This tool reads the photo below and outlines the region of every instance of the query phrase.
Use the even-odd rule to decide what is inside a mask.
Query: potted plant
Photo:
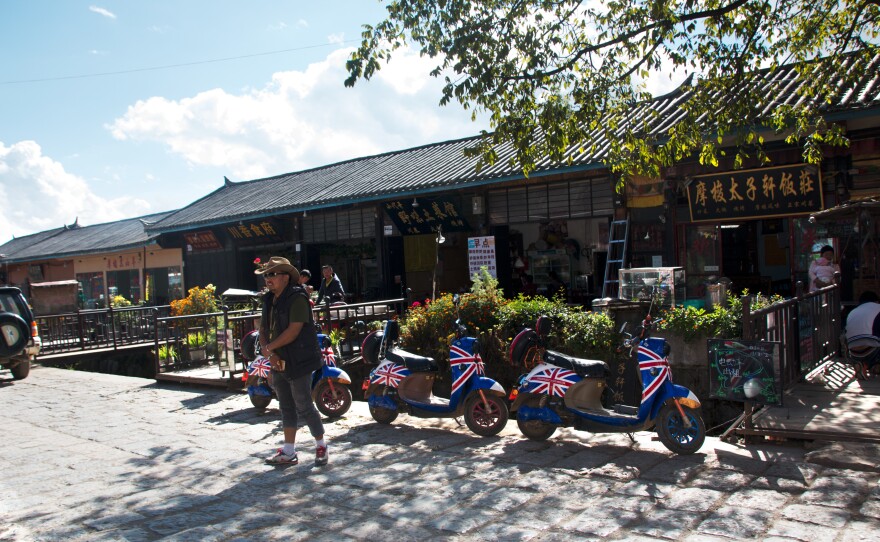
[[[163,344],[159,346],[158,353],[161,365],[172,364],[176,361],[177,357],[177,353],[174,345],[170,344]]]
[[[206,344],[207,342],[205,334],[201,332],[191,332],[187,334],[186,341],[190,359],[194,361],[206,359]]]

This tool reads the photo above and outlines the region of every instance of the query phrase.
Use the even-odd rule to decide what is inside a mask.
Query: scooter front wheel
[[[464,411],[464,418],[469,429],[480,436],[494,436],[503,430],[509,418],[509,413],[507,405],[502,398],[492,394],[484,393],[485,399],[480,393],[473,393],[465,400]]]
[[[678,409],[673,405],[667,404],[662,407],[656,419],[656,429],[661,443],[673,452],[683,455],[692,454],[699,450],[705,440],[706,433],[705,424],[700,414],[697,410],[681,405],[682,409],[691,426],[687,427]]]
[[[319,382],[316,387],[314,393],[316,406],[319,411],[326,416],[331,418],[343,416],[350,408],[352,401],[352,394],[349,388],[345,384],[334,382],[332,388],[328,380],[324,379]]]
[[[383,424],[390,424],[398,417],[398,410],[388,409],[387,408],[370,406],[369,409],[371,415],[376,422]]]
[[[256,408],[262,410],[266,409],[272,401],[272,395],[262,395],[254,393],[249,393],[249,397],[252,404]],[[258,386],[261,384],[258,376],[254,375],[250,375],[246,383],[246,386]]]
[[[556,432],[556,425],[539,420],[526,420],[520,419],[518,414],[517,419],[517,425],[524,436],[531,440],[542,441],[549,439]],[[538,401],[532,398],[523,406],[536,407]]]

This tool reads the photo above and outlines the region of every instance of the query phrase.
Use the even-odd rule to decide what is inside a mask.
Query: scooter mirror
[[[545,336],[549,334],[552,328],[552,322],[549,317],[544,316],[540,316],[536,322],[536,326],[535,331],[541,336]]]
[[[623,322],[620,329],[619,333],[622,334],[624,333],[626,329],[628,324],[627,322]]]
[[[453,297],[453,303],[456,305],[458,305],[460,301],[460,295],[458,294],[454,294]]]

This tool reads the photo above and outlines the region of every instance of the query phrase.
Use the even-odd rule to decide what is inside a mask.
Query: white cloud
[[[115,19],[117,18],[115,14],[104,8],[93,5],[88,7],[89,11],[90,11],[98,14],[108,18]]]
[[[158,142],[193,165],[224,167],[235,178],[250,179],[334,163],[343,160],[478,134],[487,124],[470,123],[470,114],[456,105],[445,108],[438,107],[442,82],[428,76],[432,63],[412,52],[400,54],[370,82],[359,81],[355,88],[345,88],[343,82],[346,76],[344,65],[352,49],[339,49],[322,61],[309,65],[305,71],[278,72],[264,87],[235,94],[216,88],[178,101],[156,96],[137,102],[107,127],[117,140]]]
[[[66,171],[60,163],[43,154],[40,146],[35,141],[22,141],[7,147],[0,141],[0,201],[7,202],[0,217],[0,244],[10,240],[13,235],[19,236],[58,227],[66,223],[71,223],[78,217],[81,225],[95,224],[149,213],[150,205],[142,199],[131,197],[109,199],[96,195],[84,179]]]

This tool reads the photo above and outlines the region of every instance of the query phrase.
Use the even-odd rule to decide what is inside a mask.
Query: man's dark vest
[[[318,343],[316,328],[311,310],[309,310],[309,321],[305,323],[296,339],[291,343],[276,349],[277,354],[285,361],[286,365],[284,373],[288,378],[295,378],[312,373],[320,368],[322,363],[321,353]],[[290,309],[295,297],[305,298],[307,307],[309,297],[302,286],[289,284],[273,304],[274,294],[269,291],[263,298],[262,320],[265,324],[265,328],[270,334],[270,341],[274,339],[271,335],[270,322],[272,322],[278,336],[289,326]]]

